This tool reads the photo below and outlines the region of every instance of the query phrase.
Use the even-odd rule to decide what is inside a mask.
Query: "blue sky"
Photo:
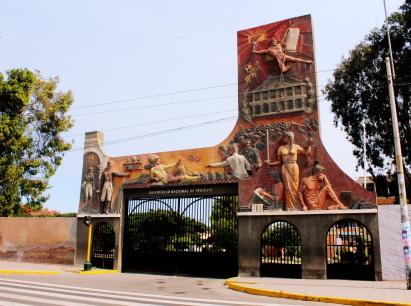
[[[0,3],[0,72],[23,67],[40,70],[44,77],[60,77],[60,90],[72,90],[75,100],[71,112],[76,126],[64,136],[74,142],[73,148],[82,148],[85,131],[104,130],[106,142],[222,119],[219,123],[155,136],[139,138],[106,146],[109,155],[116,156],[166,151],[215,145],[226,137],[234,126],[237,113],[237,64],[236,31],[310,13],[313,19],[319,91],[321,90],[342,58],[374,27],[380,27],[384,21],[383,0],[309,1],[233,1],[120,1],[40,0],[35,1],[5,0]],[[50,198],[45,207],[66,212],[78,211],[82,161],[82,150],[67,152],[62,165],[51,180]],[[320,97],[320,112],[322,139],[327,149],[338,165],[353,178],[363,174],[355,172],[355,160],[352,155],[352,145],[345,140],[345,134],[333,125],[328,103]],[[404,1],[387,0],[388,11],[393,13]],[[192,89],[202,89],[186,93],[162,95]],[[93,108],[88,106],[106,103]],[[154,98],[145,97],[160,95]]]

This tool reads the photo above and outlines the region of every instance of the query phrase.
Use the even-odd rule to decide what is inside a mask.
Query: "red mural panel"
[[[240,207],[247,210],[254,204],[261,204],[266,209],[301,210],[332,209],[344,209],[356,207],[358,203],[375,202],[375,195],[367,191],[342,172],[325,150],[320,138],[318,108],[318,94],[311,17],[307,15],[237,32],[238,50],[238,98],[239,116],[236,126],[227,138],[214,147],[202,148],[110,158],[100,148],[101,159],[97,165],[85,159],[83,174],[83,185],[80,212],[103,213],[120,211],[119,191],[124,184],[126,189],[141,188],[160,188],[180,185],[208,185],[212,186],[238,182]],[[94,142],[101,145],[102,135],[86,140],[86,145]],[[104,197],[104,188],[110,187],[110,197]],[[94,169],[94,176],[87,177],[90,168]],[[94,181],[94,190],[89,182]]]

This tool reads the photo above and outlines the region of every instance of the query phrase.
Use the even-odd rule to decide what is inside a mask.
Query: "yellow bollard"
[[[88,234],[87,249],[86,262],[84,265],[84,271],[90,271],[92,268],[92,263],[90,262],[91,252],[92,234],[92,229],[91,218],[89,215],[87,218],[86,216],[84,222],[88,227]]]

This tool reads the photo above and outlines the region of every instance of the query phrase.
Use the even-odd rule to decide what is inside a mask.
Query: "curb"
[[[57,275],[61,273],[57,271],[44,271],[26,270],[0,270],[0,274],[9,274],[7,275],[14,274],[24,274],[41,275]]]
[[[411,306],[411,304],[407,303],[390,302],[384,301],[355,299],[334,297],[322,296],[317,296],[302,294],[287,292],[280,290],[272,290],[249,287],[240,284],[247,284],[247,282],[235,281],[227,279],[224,284],[230,289],[241,292],[257,295],[267,296],[271,297],[282,298],[305,301],[309,301],[327,303],[331,303],[347,305],[362,306],[375,306],[379,305],[402,306]]]
[[[86,271],[82,270],[67,270],[67,272],[70,272],[78,274],[87,275],[96,275],[109,274],[113,274],[118,273],[118,270],[110,270],[99,269],[95,270]]]

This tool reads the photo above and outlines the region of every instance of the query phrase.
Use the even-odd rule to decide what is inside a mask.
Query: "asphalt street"
[[[142,274],[124,274],[82,275],[64,271],[57,275],[0,275],[0,305],[98,305],[181,305],[204,306],[213,305],[242,306],[246,305],[253,306],[296,305],[326,305],[322,303],[307,302],[251,295],[227,289],[224,285],[224,279],[200,278]]]

